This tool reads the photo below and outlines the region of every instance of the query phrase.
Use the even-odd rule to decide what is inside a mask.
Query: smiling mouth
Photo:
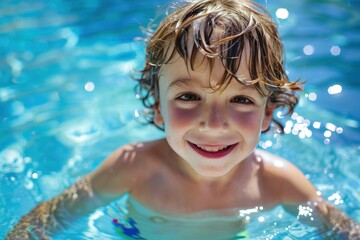
[[[190,146],[199,154],[202,156],[209,158],[220,158],[225,156],[229,154],[237,145],[237,142],[236,144],[220,146],[203,145],[199,145],[189,142]]]
[[[221,147],[205,146],[198,145],[194,144],[195,146],[204,151],[210,152],[214,152],[212,153],[223,151],[229,149],[231,145]]]

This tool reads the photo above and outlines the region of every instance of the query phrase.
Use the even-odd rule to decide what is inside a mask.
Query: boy
[[[266,209],[281,205],[290,212],[297,214],[299,205],[310,203],[319,228],[332,229],[345,238],[359,238],[359,227],[341,212],[321,199],[312,185],[296,167],[286,160],[267,152],[255,149],[261,133],[267,131],[273,122],[281,130],[281,125],[273,117],[273,111],[279,107],[286,108],[290,115],[298,100],[294,92],[302,89],[300,81],[290,82],[283,68],[283,49],[274,23],[263,8],[248,0],[200,0],[188,2],[166,17],[149,40],[146,51],[146,65],[138,82],[137,94],[149,110],[148,121],[165,131],[166,138],[154,141],[129,144],[120,148],[110,155],[98,169],[82,179],[62,194],[38,206],[20,220],[9,235],[7,239],[26,239],[31,238],[27,228],[31,227],[31,232],[45,240],[47,233],[54,231],[75,217],[83,215],[128,193],[138,202],[156,211],[183,215],[212,210],[233,209],[252,209],[260,206]]]

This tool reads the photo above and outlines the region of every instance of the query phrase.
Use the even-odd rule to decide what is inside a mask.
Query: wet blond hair
[[[167,15],[147,40],[146,55],[146,63],[144,68],[141,72],[141,77],[137,79],[138,83],[135,89],[137,96],[148,110],[146,118],[149,123],[155,124],[153,110],[159,100],[158,83],[161,66],[171,61],[175,54],[180,55],[194,70],[195,58],[200,52],[209,63],[210,69],[214,67],[214,59],[220,59],[225,71],[220,82],[220,86],[229,84],[230,80],[235,79],[242,84],[254,86],[261,95],[268,97],[268,104],[272,104],[273,108],[287,108],[287,114],[292,114],[294,108],[298,102],[296,91],[302,90],[302,83],[298,81],[291,82],[284,69],[283,48],[276,26],[265,8],[256,3],[249,0],[188,0]],[[236,75],[242,59],[246,59],[249,70],[251,81],[246,81]],[[282,124],[273,118],[272,120],[282,133],[283,128]],[[243,57],[246,45],[250,50],[247,56]]]

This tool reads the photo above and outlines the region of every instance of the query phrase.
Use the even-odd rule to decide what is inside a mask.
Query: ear
[[[163,117],[161,111],[160,103],[158,101],[154,106],[153,111],[154,109],[154,122],[158,127],[163,126],[164,122]]]
[[[263,132],[267,132],[265,131],[269,130],[271,122],[273,119],[273,112],[275,108],[275,106],[273,104],[269,103],[268,102],[265,108],[265,112],[264,117],[262,124],[261,131]]]

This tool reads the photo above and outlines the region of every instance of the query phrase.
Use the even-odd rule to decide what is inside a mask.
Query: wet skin
[[[189,69],[182,57],[168,64],[162,66],[159,83],[160,93],[160,104],[155,114],[155,122],[160,125],[164,123],[167,140],[172,149],[195,171],[190,174],[206,177],[225,177],[237,164],[250,156],[258,143],[261,132],[269,127],[272,111],[266,106],[267,98],[260,95],[258,91],[252,86],[245,86],[232,78],[230,84],[216,90],[224,72],[220,61],[212,71],[206,61],[199,60],[195,70]],[[246,80],[251,80],[246,64],[243,60],[237,75]]]

